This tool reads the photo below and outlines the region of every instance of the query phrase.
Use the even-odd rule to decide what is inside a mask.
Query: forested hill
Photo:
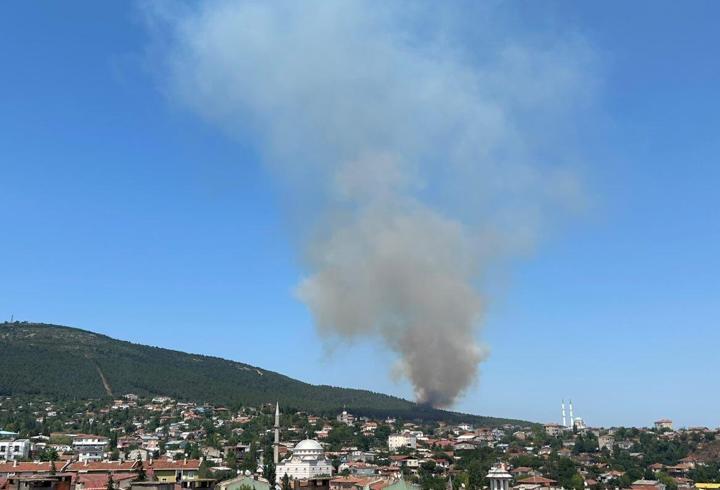
[[[519,421],[462,414],[434,409],[402,399],[369,391],[308,384],[265,369],[219,358],[130,343],[80,329],[46,324],[0,322],[0,355],[4,368],[0,370],[0,395],[39,395],[59,398],[92,399],[134,393],[141,395],[165,395],[181,400],[222,404],[232,406],[247,405],[256,406],[277,400],[288,409],[306,410],[324,414],[335,412],[345,405],[358,415],[379,416],[396,416],[407,419],[466,421],[490,426]]]

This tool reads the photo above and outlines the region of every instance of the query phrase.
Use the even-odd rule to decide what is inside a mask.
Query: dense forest
[[[66,399],[92,399],[134,393],[144,396],[163,395],[177,399],[228,405],[229,407],[256,406],[277,400],[287,409],[308,410],[320,414],[335,413],[344,406],[351,407],[354,414],[378,417],[393,416],[409,419],[464,421],[486,426],[494,426],[518,421],[456,413],[419,405],[403,399],[369,391],[308,384],[262,368],[209,356],[191,354],[117,340],[106,336],[74,328],[52,325],[20,322],[0,323],[0,357],[7,369],[0,370],[0,395],[40,395]]]

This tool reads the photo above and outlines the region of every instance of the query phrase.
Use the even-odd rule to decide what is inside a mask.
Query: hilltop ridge
[[[142,395],[165,395],[178,399],[232,405],[259,405],[277,400],[285,407],[322,413],[331,413],[349,405],[357,415],[382,416],[395,416],[407,419],[465,421],[491,426],[523,421],[465,414],[436,409],[396,397],[370,391],[306,383],[260,367],[205,355],[193,354],[118,340],[102,334],[71,327],[38,323],[6,322],[0,324],[0,358],[14,369],[0,370],[0,395],[41,395],[59,398],[92,399],[131,393]]]

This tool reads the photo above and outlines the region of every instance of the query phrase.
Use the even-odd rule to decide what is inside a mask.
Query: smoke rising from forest
[[[339,339],[379,339],[398,356],[402,374],[413,384],[418,401],[440,407],[450,406],[472,385],[489,350],[477,339],[487,303],[482,284],[489,269],[511,255],[528,252],[558,214],[582,205],[584,194],[573,169],[573,153],[557,150],[572,132],[573,118],[592,90],[591,52],[579,39],[523,35],[494,7],[477,7],[470,11],[445,4],[369,2],[240,2],[220,1],[199,3],[180,12],[147,8],[151,27],[161,35],[156,51],[169,95],[232,136],[253,143],[282,189],[290,193],[296,205],[290,212],[301,217],[300,251],[307,274],[297,287],[297,296],[309,307],[319,331]]]

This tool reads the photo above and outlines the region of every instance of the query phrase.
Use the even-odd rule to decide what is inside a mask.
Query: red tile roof
[[[83,484],[85,490],[107,489],[108,475],[107,473],[96,473],[94,474],[82,474],[78,475],[76,483]],[[136,473],[118,473],[112,475],[113,481],[116,482],[127,480],[133,480],[139,477]]]
[[[544,485],[558,483],[554,480],[539,476],[533,476],[528,478],[522,479],[517,482],[519,484],[539,484]]]
[[[202,461],[199,460],[154,460],[144,462],[146,468],[158,471],[167,470],[198,470]]]
[[[122,462],[118,461],[113,461],[109,462],[74,462],[68,465],[65,469],[65,471],[82,473],[91,472],[127,472],[139,469],[140,465],[139,461],[126,461]]]
[[[4,462],[0,464],[0,473],[12,473],[16,474],[21,473],[27,473],[48,472],[51,470],[52,462]],[[56,469],[60,471],[60,465],[57,465]]]

